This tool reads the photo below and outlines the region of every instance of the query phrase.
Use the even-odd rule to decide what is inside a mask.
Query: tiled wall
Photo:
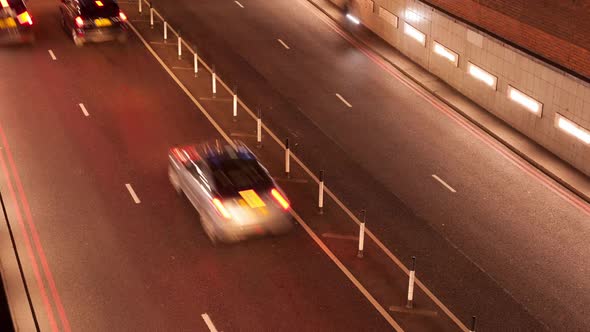
[[[563,130],[556,127],[556,117],[558,113],[575,123],[577,130],[587,131],[590,136],[590,84],[574,77],[511,47],[494,38],[476,30],[417,0],[355,0],[354,10],[364,24],[414,61],[438,76],[459,91],[480,105],[586,174],[590,176],[590,145]],[[542,104],[542,112],[535,114],[508,97],[509,85]],[[495,89],[476,79],[469,72],[468,63],[472,63],[496,77]],[[435,41],[459,56],[456,63],[433,52]],[[425,35],[425,44],[423,44],[405,33],[406,23]],[[330,0],[341,6],[344,0]]]

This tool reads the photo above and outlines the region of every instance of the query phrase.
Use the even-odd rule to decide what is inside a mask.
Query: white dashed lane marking
[[[279,43],[281,43],[284,48],[288,50],[291,48],[282,40],[281,39],[277,39]]]
[[[48,52],[50,56],[52,59],[53,60],[57,60],[57,58],[54,53],[50,48],[48,51]]]
[[[350,108],[352,108],[352,105],[346,100],[338,93],[336,93],[336,95],[344,104]]]
[[[431,176],[443,185],[450,191],[453,193],[456,193],[456,190],[449,185],[439,177],[436,175],[434,174]]]
[[[89,115],[89,113],[83,103],[79,103],[79,106],[85,116],[88,117]]]
[[[126,187],[135,203],[137,204],[141,203],[141,202],[137,195],[130,184],[125,184]]]
[[[208,328],[209,328],[210,332],[216,332],[218,331],[207,313],[203,313],[201,316],[203,319]]]

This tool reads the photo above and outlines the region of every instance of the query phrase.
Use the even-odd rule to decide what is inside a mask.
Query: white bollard
[[[178,36],[178,59],[181,59],[182,57],[182,40],[180,36],[180,33]]]
[[[236,122],[237,120],[237,108],[238,104],[237,95],[237,88],[234,88],[233,97],[233,121]]]
[[[411,309],[413,308],[413,295],[414,291],[415,275],[415,271],[416,257],[412,255],[412,268],[410,271],[408,289],[408,294],[406,308]]]
[[[142,14],[142,1],[144,0],[139,0],[138,3],[138,8],[139,14]]]
[[[150,4],[150,28],[154,29],[153,28],[154,24],[154,11],[153,6],[152,8]]]
[[[362,216],[362,221],[360,225],[359,236],[358,254],[357,255],[358,258],[363,258],[364,254],[364,240],[365,230],[366,214],[366,210],[361,210]]]
[[[323,214],[324,198],[324,171],[322,170],[320,170],[320,175],[319,179],[320,179],[319,187],[318,202],[319,214]]]
[[[258,109],[257,126],[257,147],[260,148],[262,147],[262,143],[261,141],[262,137],[261,135],[262,133],[261,128],[262,130],[261,112],[260,108]]]
[[[286,138],[285,145],[285,173],[288,179],[289,177],[290,179],[290,153],[289,138]]]
[[[216,95],[216,77],[216,73],[214,68],[213,67],[212,76],[212,89],[213,97],[217,96]]]
[[[165,20],[163,23],[164,42],[168,41],[167,40],[167,23]]]
[[[194,60],[194,76],[197,77],[198,73],[198,56],[196,52],[196,48],[195,50],[194,57],[193,56]]]

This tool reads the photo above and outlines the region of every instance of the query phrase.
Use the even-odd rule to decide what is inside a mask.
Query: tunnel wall
[[[590,81],[585,78],[525,50],[448,13],[417,0],[353,0],[352,12],[359,17],[363,24],[411,59],[487,110],[590,177],[590,142],[583,141],[559,127],[560,122],[571,130],[573,124],[575,131],[590,134]],[[541,104],[539,113],[534,113],[511,99],[516,88],[516,94],[523,95]],[[478,68],[494,76],[496,84],[492,87],[473,77],[469,72]],[[435,43],[457,55],[458,61],[454,62],[434,52]],[[405,32],[410,30],[415,30],[425,35],[423,44]],[[346,0],[329,0],[342,7]]]

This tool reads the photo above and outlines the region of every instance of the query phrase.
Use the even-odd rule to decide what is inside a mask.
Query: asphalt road
[[[166,152],[171,145],[214,138],[219,135],[137,40],[132,37],[126,45],[112,43],[76,48],[59,26],[56,2],[40,0],[29,4],[34,16],[37,42],[33,47],[6,47],[0,52],[1,74],[0,86],[1,190],[6,199],[9,217],[18,229],[19,249],[26,259],[26,272],[36,310],[43,331],[61,330],[86,331],[209,331],[201,315],[206,312],[219,330],[314,330],[334,331],[355,330],[386,330],[390,326],[301,229],[287,236],[216,248],[212,247],[201,229],[196,213],[185,200],[175,194],[168,182]],[[135,203],[125,184],[130,184],[141,202]]]
[[[235,1],[160,1],[156,6],[187,39],[197,44],[201,56],[214,65],[225,80],[237,84],[242,98],[252,105],[262,105],[267,123],[281,135],[293,137],[299,144],[297,152],[314,169],[327,169],[329,185],[355,210],[368,208],[371,229],[402,257],[419,256],[422,279],[454,310],[465,318],[474,313],[483,318],[480,326],[491,330],[514,329],[589,330],[590,286],[587,238],[590,234],[589,215],[572,204],[569,195],[559,195],[547,185],[552,181],[528,167],[511,161],[515,157],[506,149],[488,143],[482,132],[469,130],[443,113],[350,44],[324,22],[319,11],[303,0],[243,0],[240,7]]]

